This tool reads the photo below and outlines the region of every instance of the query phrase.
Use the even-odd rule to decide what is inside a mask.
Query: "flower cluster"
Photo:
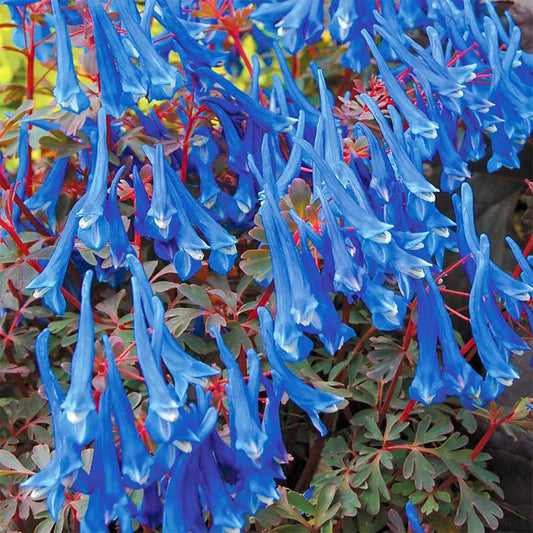
[[[102,531],[117,520],[123,532],[133,531],[132,521],[165,531],[243,531],[247,518],[280,497],[276,485],[289,458],[282,439],[279,409],[287,397],[305,412],[322,437],[329,430],[319,416],[342,407],[343,397],[306,383],[295,368],[318,348],[337,355],[357,333],[338,312],[338,301],[363,304],[376,330],[399,331],[407,321],[418,342],[418,360],[409,393],[412,400],[428,406],[456,396],[467,410],[484,406],[520,377],[511,360],[530,349],[511,324],[527,320],[533,328],[533,263],[512,240],[507,241],[522,273],[518,280],[491,261],[489,238],[476,232],[468,162],[483,158],[490,142],[489,171],[519,166],[518,154],[532,131],[533,101],[528,85],[533,68],[533,56],[520,49],[520,31],[508,14],[506,28],[490,2],[408,0],[371,2],[300,0],[246,2],[147,0],[142,9],[133,0],[75,2],[7,0],[14,25],[25,27],[37,12],[46,14],[34,35],[38,60],[58,62],[54,98],[68,124],[28,114],[19,131],[18,169],[9,182],[21,205],[3,207],[2,215],[17,232],[43,230],[49,239],[58,235],[50,259],[34,261],[39,271],[27,286],[56,315],[65,315],[68,292],[82,276],[78,337],[70,368],[70,386],[63,393],[48,356],[49,328],[37,336],[35,354],[52,419],[56,453],[46,467],[23,484],[46,501],[54,521],[65,503],[65,489],[89,496],[81,531]],[[150,255],[172,264],[181,281],[231,275],[242,249],[269,256],[266,271],[250,271],[259,286],[270,286],[247,324],[251,347],[233,355],[224,338],[231,328],[224,319],[215,326],[201,323],[199,336],[216,343],[218,358],[211,365],[192,356],[173,334],[165,319],[165,298],[157,297],[142,262]],[[131,341],[147,400],[143,411],[132,409],[111,335],[102,335],[104,385],[93,386],[96,349],[91,288],[93,277],[116,288],[127,282],[133,310]],[[309,82],[318,89],[318,107],[306,97],[287,62],[284,50],[292,56],[322,39],[327,25],[329,39],[344,47],[342,62],[350,79],[374,61],[380,77],[373,76],[367,91],[358,80],[334,101],[323,70],[311,62]],[[479,359],[475,366],[465,359],[441,291],[446,251],[457,252],[471,286],[468,302],[470,329]],[[56,159],[40,184],[32,180],[30,134],[36,130],[60,132],[75,148]],[[250,77],[249,93],[220,73],[224,65],[231,70],[233,53],[241,57]],[[56,211],[61,193],[71,181],[82,190],[61,223]],[[440,188],[425,177],[423,165],[438,156],[442,165]],[[454,221],[436,207],[437,193],[453,193]],[[259,55],[249,60],[238,33],[245,25]],[[262,75],[274,52],[281,76],[266,84]],[[422,531],[412,504],[406,510],[413,530]],[[83,468],[83,453],[93,449],[90,469]],[[25,48],[17,29],[12,39],[16,47]],[[268,303],[269,290],[275,295],[275,305]]]

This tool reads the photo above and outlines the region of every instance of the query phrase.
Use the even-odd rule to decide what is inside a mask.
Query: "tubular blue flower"
[[[325,233],[329,241],[328,246],[331,250],[333,261],[333,285],[335,289],[349,296],[355,295],[359,293],[362,287],[363,270],[361,266],[356,264],[347,247],[346,242],[341,229],[335,216],[334,216],[328,201],[323,192],[319,188],[314,192],[318,193],[320,200],[325,223]]]
[[[297,221],[301,247],[302,252],[303,274],[309,281],[310,285],[313,289],[313,294],[318,303],[313,319],[306,330],[313,333],[317,333],[327,351],[332,355],[348,340],[356,335],[353,329],[342,322],[321,277],[308,245],[308,230],[304,222],[298,218]],[[296,218],[295,213],[292,218]]]
[[[78,442],[82,444],[92,440],[91,429],[92,420],[95,416],[95,404],[92,392],[92,378],[95,354],[94,323],[90,297],[90,292],[93,276],[93,270],[88,270],[84,277],[81,293],[81,304],[77,343],[72,357],[71,370],[71,382],[64,400],[61,405],[67,420],[74,428]]]
[[[55,313],[61,316],[65,313],[66,307],[66,301],[62,293],[62,285],[68,265],[78,227],[78,218],[75,213],[83,204],[84,199],[82,197],[73,207],[68,216],[64,227],[57,241],[51,257],[43,271],[34,278],[26,287],[34,291],[34,298],[44,297],[44,303]]]
[[[429,269],[425,269],[425,278],[428,290],[429,306],[433,311],[438,329],[437,334],[441,345],[442,361],[442,376],[451,391],[461,395],[461,400],[464,406],[470,409],[475,404],[479,405],[482,378],[465,360],[460,351],[454,333],[452,322],[446,308],[440,292]]]
[[[135,68],[131,62],[113,25],[99,0],[89,0],[88,5],[93,23],[93,28],[97,66],[100,78],[100,98],[102,106],[106,113],[117,118],[129,107],[133,106],[133,100],[130,93],[124,90],[122,84],[122,78],[124,77],[126,87],[133,89],[136,95],[146,94],[146,87],[139,84],[137,80],[140,75],[135,72]],[[119,59],[115,55],[108,38],[112,40],[118,51]],[[117,71],[117,63],[123,67],[124,72]]]
[[[316,429],[324,436],[328,431],[318,416],[318,412],[333,412],[337,410],[337,406],[343,399],[338,396],[315,389],[304,382],[291,372],[285,364],[274,341],[272,317],[266,308],[262,307],[258,309],[262,339],[266,354],[272,369],[272,373],[275,387],[278,394],[285,391],[296,405],[300,407],[307,413]]]
[[[227,97],[235,99],[246,114],[248,118],[266,131],[274,133],[285,132],[291,129],[296,122],[294,118],[278,115],[266,109],[256,102],[248,95],[237,88],[229,81],[220,75],[209,69],[202,67],[196,70],[196,75],[204,82],[210,81],[212,85],[219,85],[224,91]],[[222,100],[216,98],[217,102],[222,104]]]
[[[414,506],[411,502],[407,502],[405,506],[405,511],[408,521],[410,527],[413,533],[426,533],[422,526],[419,520],[416,510]]]
[[[303,359],[308,355],[312,347],[312,343],[297,326],[298,322],[293,313],[294,305],[292,300],[293,292],[291,285],[292,278],[287,263],[288,259],[284,256],[281,240],[275,224],[273,210],[267,201],[260,210],[262,224],[265,231],[271,257],[272,271],[276,301],[276,318],[274,332],[275,341],[282,349],[289,359],[296,361]],[[307,325],[312,319],[312,315],[305,319]],[[299,295],[302,296],[309,296],[310,292]],[[315,308],[317,303],[313,298]],[[313,307],[310,314],[314,311]]]
[[[370,209],[370,212],[360,205],[341,183],[323,158],[321,158],[311,145],[304,140],[298,139],[294,141],[302,147],[308,156],[310,156],[320,173],[324,181],[325,186],[331,194],[331,202],[335,207],[335,209],[345,221],[347,225],[353,227],[357,234],[364,239],[369,239],[385,243],[390,241],[391,236],[389,231],[393,226],[379,220]]]
[[[37,211],[44,210],[45,212],[49,228],[54,232],[56,231],[56,206],[60,196],[69,161],[68,157],[56,159],[52,165],[43,183],[35,194],[34,194],[24,202],[27,208],[33,211]]]
[[[288,95],[298,109],[305,112],[305,116],[307,120],[311,125],[316,126],[319,116],[318,110],[312,105],[299,88],[294,79],[288,66],[282,50],[278,43],[274,42],[273,47],[283,78]]]
[[[246,386],[238,365],[223,341],[220,331],[213,327],[209,330],[216,341],[220,355],[228,372],[228,383],[226,387],[231,428],[231,436],[235,449],[244,451],[248,457],[255,461],[259,461],[263,452],[263,447],[267,438],[261,429],[258,421],[257,404],[257,399],[259,388],[259,381],[251,391],[250,383]],[[247,354],[249,361],[258,357],[252,349]]]
[[[139,64],[141,72],[147,76],[150,96],[160,99],[172,97],[177,90],[183,86],[184,80],[182,76],[175,67],[164,60],[154,47],[150,38],[142,30],[140,23],[140,17],[137,11],[137,6],[133,3],[127,4],[126,0],[114,0],[118,10],[120,21],[126,31],[128,36],[139,55]]]
[[[132,275],[131,282],[134,306],[134,333],[138,360],[145,380],[148,393],[148,414],[146,422],[146,426],[154,440],[164,442],[171,437],[171,425],[178,419],[180,403],[174,391],[165,380],[160,368],[156,364],[156,360],[148,337],[139,286],[136,277]]]
[[[409,388],[409,395],[414,400],[429,405],[436,403],[441,403],[447,397],[447,390],[441,375],[437,353],[437,332],[436,323],[432,316],[431,309],[426,291],[421,281],[416,282],[416,289],[418,309],[418,322],[417,326],[418,334],[418,347],[419,357],[414,378]]]
[[[58,104],[63,108],[75,113],[79,113],[88,108],[90,103],[87,96],[80,87],[75,68],[73,58],[70,38],[65,18],[58,0],[51,0],[52,12],[55,19],[55,41],[57,64],[57,69],[56,84],[53,93]]]
[[[269,234],[277,233],[278,241],[280,245],[281,259],[285,265],[291,292],[290,301],[290,312],[297,324],[304,326],[308,325],[313,318],[318,303],[313,294],[312,288],[308,279],[304,274],[301,255],[294,241],[293,235],[279,210],[279,200],[277,188],[270,162],[270,153],[265,137],[263,141],[263,148],[262,153],[266,200],[263,209],[270,209],[271,218],[266,220],[273,223],[269,230]],[[270,249],[273,256],[277,251],[277,246],[273,245]]]
[[[64,395],[50,367],[48,348],[50,329],[45,329],[38,336],[35,343],[35,355],[45,393],[50,409],[55,447],[55,453],[49,463],[39,472],[21,484],[22,488],[32,488],[32,498],[37,499],[43,495],[48,494],[47,504],[52,517],[56,520],[64,502],[64,488],[72,483],[82,466],[80,447],[69,441],[61,429],[60,423],[61,411],[61,404],[64,399]]]
[[[200,193],[199,201],[209,209],[213,207],[221,190],[215,179],[213,171],[213,164],[219,152],[217,144],[209,130],[205,127],[201,127],[195,130],[188,161],[194,165],[198,172],[200,180]]]
[[[96,158],[93,171],[91,173],[85,194],[83,198],[83,204],[76,214],[80,218],[79,223],[78,237],[89,249],[98,250],[107,244],[109,237],[109,224],[104,215],[105,202],[107,193],[109,158],[107,144],[107,117],[104,109],[100,108],[98,112],[98,134],[96,152]]]
[[[430,202],[434,202],[435,198],[434,193],[439,190],[430,184],[412,162],[403,148],[400,142],[395,136],[390,127],[383,114],[373,99],[366,94],[361,94],[359,98],[368,106],[379,126],[384,139],[389,146],[391,154],[394,159],[394,167],[396,176],[410,192],[424,200]]]
[[[105,206],[105,215],[110,227],[109,241],[111,258],[114,269],[118,269],[124,265],[127,255],[133,251],[123,223],[118,205],[117,196],[117,191],[118,183],[126,167],[122,166],[118,171],[113,179],[109,190],[109,194]]]
[[[439,127],[436,123],[430,120],[417,108],[413,104],[395,77],[367,31],[364,29],[361,33],[365,39],[375,59],[384,82],[390,95],[404,116],[413,134],[420,135],[430,138],[435,138]]]
[[[80,524],[80,533],[93,533],[107,530],[108,524],[118,519],[121,531],[125,533],[133,533],[133,529],[130,515],[136,510],[126,492],[120,473],[117,453],[115,448],[111,420],[109,391],[106,390],[99,399],[98,430],[95,442],[93,458],[89,480],[89,502],[83,519]]]
[[[505,385],[509,385],[514,380],[519,378],[519,374],[509,362],[509,353],[501,352],[489,328],[489,319],[487,315],[487,300],[494,297],[491,293],[488,277],[490,265],[490,247],[487,236],[483,234],[480,238],[480,249],[476,254],[477,266],[469,300],[469,311],[471,322],[472,333],[477,345],[479,355],[488,375]],[[505,332],[498,331],[499,336]]]
[[[295,54],[306,44],[313,44],[319,40],[324,30],[323,13],[324,6],[320,0],[311,0],[307,2],[301,2],[297,0],[283,0],[285,1],[271,3],[264,2],[250,15],[253,19],[264,23],[270,31],[276,32],[283,45],[290,54]]]
[[[162,330],[161,353],[163,361],[170,372],[174,381],[174,387],[180,400],[184,399],[188,387],[190,383],[205,385],[207,377],[218,374],[217,370],[193,358],[182,348],[162,320]],[[141,263],[136,257],[130,254],[127,258],[127,263],[138,285],[140,291],[146,317],[150,327],[157,332],[159,328],[155,321],[157,315],[155,306],[161,303],[158,298],[154,296],[148,279]],[[160,319],[165,319],[163,312]]]
[[[190,26],[185,24],[186,21],[179,16],[175,11],[173,1],[161,0],[158,4],[158,9],[154,13],[156,20],[173,35],[174,41],[176,47],[182,63],[185,69],[195,72],[199,67],[213,67],[223,63],[227,55],[224,51],[212,50],[206,46],[202,46],[191,34],[189,30]]]
[[[121,471],[123,475],[131,484],[134,489],[147,483],[154,461],[153,456],[149,454],[138,433],[133,412],[121,380],[115,361],[112,347],[108,337],[104,335],[102,339],[105,351],[107,364],[107,375],[108,381],[107,386],[115,422],[119,432],[121,445]]]
[[[174,206],[167,191],[167,179],[164,166],[164,153],[162,144],[157,144],[154,156],[152,150],[148,150],[147,147],[143,147],[145,153],[148,157],[152,156],[151,160],[152,166],[152,176],[153,184],[152,197],[150,207],[146,215],[148,219],[152,220],[157,232],[154,236],[165,240],[173,236],[169,231],[171,226],[172,218],[178,211]]]

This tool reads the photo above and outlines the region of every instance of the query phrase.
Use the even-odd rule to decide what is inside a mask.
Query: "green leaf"
[[[421,491],[431,492],[435,484],[434,478],[435,474],[435,470],[429,462],[419,450],[412,450],[408,455],[404,462],[403,469],[403,475],[405,479],[413,479],[417,489]]]
[[[287,493],[287,499],[290,504],[300,511],[301,511],[309,516],[314,516],[315,512],[315,508],[313,504],[308,500],[304,496],[297,492],[288,490]]]
[[[463,464],[467,464],[470,463],[470,456],[471,450],[464,448],[468,442],[468,437],[467,437],[458,433],[453,433],[444,444],[437,448],[433,449],[433,453],[442,460],[453,475],[460,477],[464,477],[464,469]]]
[[[271,269],[271,261],[270,252],[267,247],[263,247],[256,250],[247,250],[242,255],[242,259],[239,265],[242,271],[246,274],[252,276],[258,282],[265,280],[270,275]]]
[[[432,417],[428,414],[418,425],[413,445],[419,445],[438,442],[446,440],[446,435],[450,433],[453,429],[453,426],[449,419],[442,417],[437,420],[433,425],[431,425]]]
[[[11,453],[5,450],[0,450],[0,464],[8,469],[0,471],[4,476],[6,473],[13,474],[19,473],[22,474],[28,474],[32,476],[33,472],[24,467],[16,457]]]
[[[326,484],[320,488],[317,497],[315,516],[315,525],[319,527],[332,517],[340,507],[340,503],[336,504],[332,507],[331,506],[337,490],[337,486],[334,484]],[[332,514],[332,509],[335,509]]]
[[[490,528],[494,530],[498,527],[498,519],[503,516],[503,511],[494,503],[487,498],[484,493],[478,494],[471,489],[463,479],[458,478],[458,482],[460,487],[460,501],[454,521],[456,525],[461,526],[467,521],[468,533],[476,533],[484,531],[484,526],[478,515],[479,514]]]
[[[375,459],[368,465],[369,471],[369,475],[367,479],[368,487],[365,491],[362,491],[360,498],[368,513],[373,516],[377,515],[380,511],[382,499],[386,501],[390,500],[390,494],[380,468],[381,463],[380,454],[376,454]]]
[[[421,508],[422,513],[428,515],[434,512],[439,510],[439,505],[434,498],[433,495],[429,495],[426,501]]]
[[[189,284],[183,283],[178,286],[179,291],[191,302],[197,305],[202,308],[208,309],[212,309],[211,301],[208,295],[206,290],[199,286],[194,284]]]
[[[352,517],[357,515],[358,509],[362,506],[358,496],[351,488],[347,482],[343,482],[339,487],[336,495],[336,499],[341,503],[340,513],[339,514],[344,517]]]

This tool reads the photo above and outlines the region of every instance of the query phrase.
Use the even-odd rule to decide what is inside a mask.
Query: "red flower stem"
[[[406,422],[412,410],[415,406],[417,402],[414,400],[409,400],[409,401],[404,410],[399,420],[401,422]]]
[[[266,305],[272,295],[274,289],[274,285],[273,280],[267,288],[265,292],[249,316],[245,323],[246,324],[257,318],[257,314],[258,308]]]
[[[530,237],[528,242],[523,252],[524,257],[527,257],[533,248],[533,233]],[[519,266],[518,264],[513,273],[513,278],[518,278],[519,272],[520,274],[521,269],[520,264]]]
[[[473,257],[472,254],[468,254],[468,255],[462,258],[435,277],[435,282],[437,282],[447,276],[449,273],[457,268]]]
[[[378,413],[378,425],[381,423],[390,405],[400,375],[406,358],[406,353],[410,343],[415,333],[416,329],[414,323],[410,318],[407,328],[402,347],[402,356],[388,389],[382,405]]]
[[[34,95],[35,51],[35,24],[30,14],[30,21],[29,28],[26,27],[26,8],[23,14],[23,29],[26,41],[27,39],[26,45],[28,49],[27,56],[27,67],[26,76],[27,80],[26,89],[26,100],[33,100]],[[27,197],[32,194],[33,183],[32,160],[32,148],[28,137],[28,144],[27,148],[28,152],[28,169],[26,175],[26,187],[25,191]],[[31,126],[29,123],[28,128],[28,132],[31,131]],[[32,115],[32,109],[29,109],[28,114]]]

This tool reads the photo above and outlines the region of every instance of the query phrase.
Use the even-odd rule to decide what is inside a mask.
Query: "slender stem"
[[[378,414],[378,425],[381,423],[390,405],[398,381],[405,362],[407,351],[412,338],[414,336],[416,328],[413,321],[410,318],[402,348],[402,357],[400,361],[387,391],[387,393]]]

